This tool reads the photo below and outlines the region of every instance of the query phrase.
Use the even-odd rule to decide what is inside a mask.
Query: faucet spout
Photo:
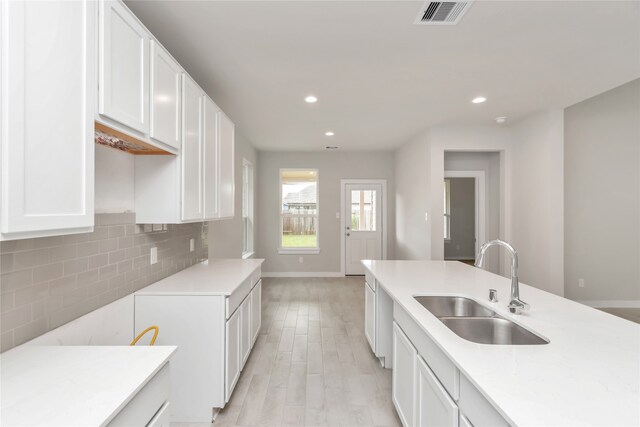
[[[529,305],[520,299],[519,294],[518,265],[518,255],[516,250],[508,242],[497,239],[486,242],[482,245],[475,261],[475,266],[479,268],[484,268],[485,254],[488,248],[492,246],[500,246],[506,249],[511,256],[512,260],[511,267],[511,298],[508,307],[509,311],[516,314],[523,310],[529,309]]]

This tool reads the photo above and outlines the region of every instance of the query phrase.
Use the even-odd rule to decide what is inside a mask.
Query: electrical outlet
[[[157,251],[157,247],[152,247],[150,251],[150,264],[152,265],[157,263],[158,262]]]
[[[301,263],[303,263],[303,258],[301,255],[299,258],[299,263],[303,264]]]
[[[190,240],[190,252],[194,252],[195,248],[195,241],[192,237]]]
[[[579,279],[578,280],[578,285],[580,288],[584,288],[585,286],[585,279],[581,278]]]
[[[338,212],[336,212],[336,219],[340,219],[340,213]]]
[[[428,222],[428,212],[425,212],[425,221]]]

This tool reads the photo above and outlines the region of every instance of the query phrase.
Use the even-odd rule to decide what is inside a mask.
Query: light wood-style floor
[[[261,333],[242,373],[231,400],[217,417],[214,426],[399,426],[400,422],[391,401],[391,371],[383,368],[372,353],[364,335],[364,279],[360,277],[342,278],[311,278],[263,279],[262,304],[263,311]]]

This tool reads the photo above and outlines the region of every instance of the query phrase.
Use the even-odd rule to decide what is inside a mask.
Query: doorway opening
[[[480,242],[484,242],[486,233],[484,216],[485,206],[485,180],[484,171],[445,171],[444,190],[444,260],[457,260],[472,264],[479,250]]]
[[[386,249],[387,231],[386,221],[387,211],[386,188],[386,180],[364,180],[346,179],[341,181],[341,210],[339,214],[341,221],[341,272],[345,275],[364,275],[365,271],[361,261],[365,259],[379,260],[386,259]]]

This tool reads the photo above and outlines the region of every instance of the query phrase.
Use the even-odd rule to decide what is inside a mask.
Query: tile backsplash
[[[8,350],[68,322],[207,258],[207,223],[196,223],[176,225],[136,225],[134,213],[96,214],[94,232],[88,233],[0,242],[0,351]],[[158,248],[158,262],[150,266],[150,250],[153,246]],[[195,251],[190,253],[190,241],[193,237],[195,241]]]

